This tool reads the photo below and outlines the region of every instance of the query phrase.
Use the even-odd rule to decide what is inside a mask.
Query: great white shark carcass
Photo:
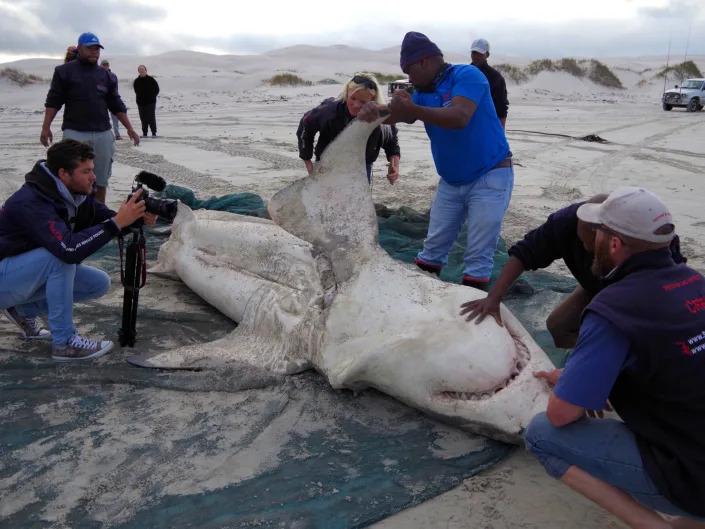
[[[239,361],[289,375],[313,367],[335,388],[376,388],[424,412],[469,431],[516,443],[533,415],[545,409],[550,391],[544,382],[533,377],[532,371],[552,369],[552,363],[512,313],[502,305],[503,328],[490,317],[479,324],[467,323],[459,314],[461,303],[484,296],[484,292],[465,286],[447,283],[390,257],[378,244],[378,225],[365,170],[365,146],[370,132],[381,122],[365,123],[354,120],[327,149],[312,174],[277,192],[268,206],[273,221],[229,213],[191,210],[181,203],[168,241],[162,245],[153,272],[174,273],[196,293],[240,325],[218,341],[128,359],[139,366],[172,369],[216,369]]]

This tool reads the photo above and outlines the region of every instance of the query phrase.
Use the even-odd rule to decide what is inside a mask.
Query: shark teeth
[[[443,400],[460,401],[480,401],[489,399],[503,390],[517,378],[526,364],[522,361],[518,361],[516,367],[516,371],[501,385],[492,390],[473,393],[473,392],[444,391],[439,393],[437,396]]]

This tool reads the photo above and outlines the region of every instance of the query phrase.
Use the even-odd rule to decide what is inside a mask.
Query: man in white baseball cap
[[[509,105],[506,86],[506,82],[500,72],[490,66],[487,61],[490,55],[490,46],[488,41],[483,38],[472,41],[471,50],[471,61],[472,65],[480,69],[487,79],[490,86],[490,91],[497,115],[500,120],[502,127],[506,129],[506,121]]]
[[[578,342],[564,369],[533,374],[555,386],[545,413],[538,414],[528,426],[524,436],[529,451],[538,457],[547,472],[611,512],[631,527],[705,527],[705,346],[705,278],[689,266],[675,263],[669,247],[676,231],[669,208],[652,192],[638,187],[620,187],[601,204],[584,204],[577,209],[577,217],[596,229],[593,273],[602,276],[606,286],[597,294],[583,312]],[[601,418],[610,405],[623,420]],[[678,517],[667,523],[658,513]]]

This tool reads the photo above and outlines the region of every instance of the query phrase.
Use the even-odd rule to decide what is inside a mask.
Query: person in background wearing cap
[[[120,134],[119,127],[119,121],[116,115],[110,112],[110,114],[112,121],[114,136],[116,140],[121,140],[122,138]],[[105,59],[100,61],[100,66],[105,69],[112,74],[115,78],[117,85],[118,81],[117,77],[111,70],[109,61]]]
[[[490,66],[487,61],[490,55],[490,47],[488,41],[483,38],[473,41],[471,48],[471,64],[479,69],[487,78],[490,86],[490,90],[494,106],[503,128],[506,129],[506,121],[509,105],[506,86],[506,82],[500,72]]]
[[[53,141],[51,125],[59,110],[65,105],[62,127],[64,139],[69,138],[88,143],[93,147],[95,154],[96,200],[105,203],[108,180],[110,176],[115,144],[107,111],[115,113],[135,145],[139,145],[139,136],[134,130],[126,113],[126,108],[118,92],[117,79],[106,70],[98,66],[101,46],[98,37],[91,33],[83,33],[78,38],[77,59],[56,67],[45,103],[45,115],[40,137],[40,142],[47,148]]]
[[[602,204],[584,204],[577,209],[577,217],[596,229],[593,274],[602,277],[606,285],[585,308],[577,344],[564,369],[533,374],[554,386],[546,411],[536,415],[525,431],[526,445],[551,475],[611,512],[632,528],[705,527],[705,311],[705,278],[691,267],[674,263],[669,246],[676,232],[669,210],[657,196],[642,188],[624,187],[616,189]],[[610,405],[622,419],[602,418]],[[668,522],[659,513],[677,517]]]
[[[414,261],[422,269],[439,275],[466,218],[468,222],[467,248],[464,258],[463,284],[487,291],[503,218],[510,200],[514,179],[510,149],[492,102],[488,80],[478,69],[470,65],[453,65],[445,63],[441,50],[423,34],[409,31],[404,38],[401,48],[400,66],[416,89],[413,95],[398,89],[386,109],[391,113],[386,123],[423,121],[431,143],[431,150],[440,181],[431,209],[429,227],[423,250]],[[380,107],[369,102],[357,116],[364,121],[373,121],[379,117]]]
[[[152,137],[157,137],[157,130],[155,113],[156,111],[156,100],[160,90],[157,81],[151,76],[147,74],[147,68],[143,65],[139,65],[138,70],[138,76],[133,82],[133,88],[136,95],[136,100],[144,138],[147,137],[148,126],[151,129]]]
[[[309,174],[313,171],[312,156],[318,161],[326,148],[345,128],[357,115],[362,106],[368,102],[373,101],[384,104],[384,96],[380,90],[376,77],[369,73],[359,72],[346,82],[338,97],[326,99],[317,107],[305,113],[301,119],[297,132],[299,156],[303,161]],[[368,182],[371,182],[372,165],[378,158],[380,149],[384,148],[389,165],[387,178],[391,185],[399,178],[400,149],[395,125],[381,125],[371,132],[366,148],[366,163]],[[319,137],[314,150],[314,140],[317,133]]]

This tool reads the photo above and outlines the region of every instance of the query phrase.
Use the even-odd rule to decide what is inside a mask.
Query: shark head
[[[329,258],[338,281],[344,281],[352,275],[357,264],[368,259],[378,246],[378,231],[376,215],[367,180],[365,161],[365,148],[369,135],[386,118],[381,118],[371,123],[353,120],[326,149],[311,175],[296,182],[276,193],[269,203],[268,210],[273,220],[286,231],[312,244]]]
[[[523,431],[536,413],[545,410],[549,394],[548,385],[532,376],[534,371],[552,369],[550,360],[508,309],[502,308],[504,328],[489,317],[479,324],[466,322],[459,314],[461,303],[484,296],[482,292],[465,286],[444,283],[419,272],[398,267],[392,274],[385,258],[380,255],[374,264],[367,267],[339,293],[328,317],[327,340],[319,363],[334,387],[345,387],[355,390],[372,387],[390,395],[443,421],[474,432],[510,442],[520,442]]]

